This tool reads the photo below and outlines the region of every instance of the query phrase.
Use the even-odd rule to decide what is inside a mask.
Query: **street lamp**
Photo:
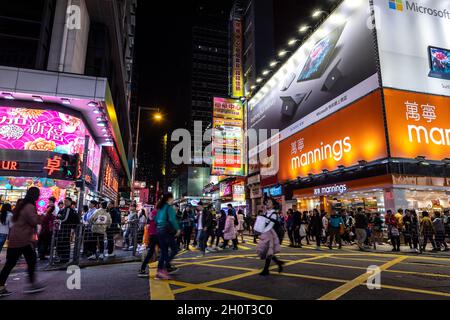
[[[140,127],[141,111],[145,111],[156,112],[153,116],[154,120],[159,122],[163,120],[163,115],[160,110],[159,108],[155,108],[143,107],[139,106],[138,111],[137,132],[136,136],[135,151],[135,160],[136,158],[135,164],[133,170],[133,181],[134,181],[136,174],[136,170],[138,166],[138,160],[137,162],[138,156],[139,139],[140,131]]]
[[[327,12],[323,10],[318,9],[316,10],[312,13],[312,17],[314,18],[318,18],[323,14],[328,14]]]

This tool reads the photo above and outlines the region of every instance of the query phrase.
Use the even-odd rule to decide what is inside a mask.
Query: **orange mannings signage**
[[[450,157],[450,98],[402,91],[389,89],[384,89],[390,146],[392,157],[405,158],[415,158],[419,156],[423,156],[431,160],[440,160]]]
[[[372,161],[388,157],[381,105],[381,91],[376,91],[348,107],[313,125],[282,141],[279,148],[280,156],[278,179],[282,182],[306,176],[310,173],[317,174],[326,169],[331,171],[337,169],[339,165],[348,166],[353,166],[361,160]]]

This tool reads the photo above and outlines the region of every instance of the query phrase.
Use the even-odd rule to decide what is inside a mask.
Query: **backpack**
[[[342,221],[341,217],[337,216],[331,216],[330,221],[330,226],[334,228],[339,228],[339,227],[342,222]]]

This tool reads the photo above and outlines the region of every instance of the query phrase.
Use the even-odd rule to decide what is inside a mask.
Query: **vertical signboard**
[[[212,175],[238,176],[242,176],[245,174],[243,161],[244,157],[243,114],[243,106],[240,100],[220,98],[214,98],[213,119],[212,159]]]
[[[242,22],[239,18],[233,21],[232,29],[233,27],[232,40],[232,73],[231,78],[232,88],[231,93],[232,97],[238,98],[244,96],[244,88],[243,65],[242,63],[243,39]]]

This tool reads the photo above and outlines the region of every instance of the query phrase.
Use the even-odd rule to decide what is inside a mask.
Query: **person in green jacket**
[[[157,215],[155,221],[156,223],[158,239],[160,247],[160,255],[158,263],[158,269],[156,279],[163,280],[169,280],[169,274],[175,273],[178,269],[170,264],[171,260],[176,256],[178,249],[176,238],[180,236],[181,231],[177,220],[176,213],[172,206],[173,204],[173,195],[170,192],[162,197],[157,205]]]

